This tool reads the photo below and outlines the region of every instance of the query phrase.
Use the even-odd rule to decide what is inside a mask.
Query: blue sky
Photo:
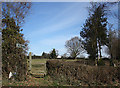
[[[82,28],[83,24],[88,16],[88,12],[86,8],[86,7],[90,5],[89,2],[75,2],[77,3],[69,2],[33,2],[32,5],[32,9],[31,7],[30,13],[25,19],[25,23],[22,28],[23,28],[23,32],[25,39],[29,40],[30,41],[29,46],[29,52],[31,52],[36,55],[40,55],[44,52],[48,53],[54,48],[58,50],[59,55],[66,53],[65,44],[65,42],[73,37],[77,36],[80,37],[80,31]],[[110,17],[111,21],[112,23],[113,21]]]

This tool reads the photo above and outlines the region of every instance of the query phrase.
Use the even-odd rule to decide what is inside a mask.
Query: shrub
[[[114,66],[114,64],[117,66],[119,66],[119,61],[117,60],[111,60],[110,58],[110,66]]]
[[[110,66],[114,66],[113,60],[111,58],[110,61]]]
[[[104,66],[105,64],[105,63],[101,58],[97,63],[98,66]]]

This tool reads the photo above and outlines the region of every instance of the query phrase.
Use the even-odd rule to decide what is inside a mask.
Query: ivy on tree
[[[29,10],[31,6],[30,3],[24,2],[6,2],[2,3],[2,66],[3,74],[2,76],[6,78],[8,78],[9,71],[10,72],[16,72],[17,74],[17,80],[24,80],[26,78],[27,70],[27,60],[26,55],[28,47],[27,48],[28,44],[28,41],[24,39],[24,34],[23,34],[20,32],[24,29],[21,29],[22,24],[24,23],[24,19]],[[20,48],[16,47],[16,44],[19,43],[25,46],[24,48]]]

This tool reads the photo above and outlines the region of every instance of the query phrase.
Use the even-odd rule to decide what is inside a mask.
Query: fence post
[[[31,71],[31,69],[32,57],[31,52],[29,52],[29,71]]]
[[[45,76],[47,74],[46,63],[44,64],[45,68]]]

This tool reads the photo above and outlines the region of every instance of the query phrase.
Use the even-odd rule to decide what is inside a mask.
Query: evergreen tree
[[[83,42],[84,48],[87,52],[89,55],[90,60],[91,59],[95,59],[97,57],[98,53],[97,48],[97,44],[95,32],[97,31],[93,30],[91,29],[93,29],[92,18],[88,18],[86,21],[86,23],[85,23],[83,28],[81,32],[80,31],[80,36],[84,39]]]
[[[106,44],[107,40],[107,29],[106,27],[107,23],[107,19],[105,15],[105,9],[104,11],[105,5],[106,4],[94,3],[96,4],[92,4],[93,10],[90,14],[89,18],[85,21],[87,22],[85,23],[83,28],[81,32],[80,33],[81,37],[83,37],[84,41],[83,43],[86,50],[90,56],[90,58],[96,59],[94,58],[98,57],[99,54],[100,58],[102,57],[101,52],[101,46]]]
[[[44,53],[43,51],[42,56],[45,57],[45,52]]]
[[[42,57],[48,59],[50,55],[44,52],[42,53]]]
[[[58,55],[58,54],[57,50],[53,49],[50,54],[50,59],[56,59]]]

